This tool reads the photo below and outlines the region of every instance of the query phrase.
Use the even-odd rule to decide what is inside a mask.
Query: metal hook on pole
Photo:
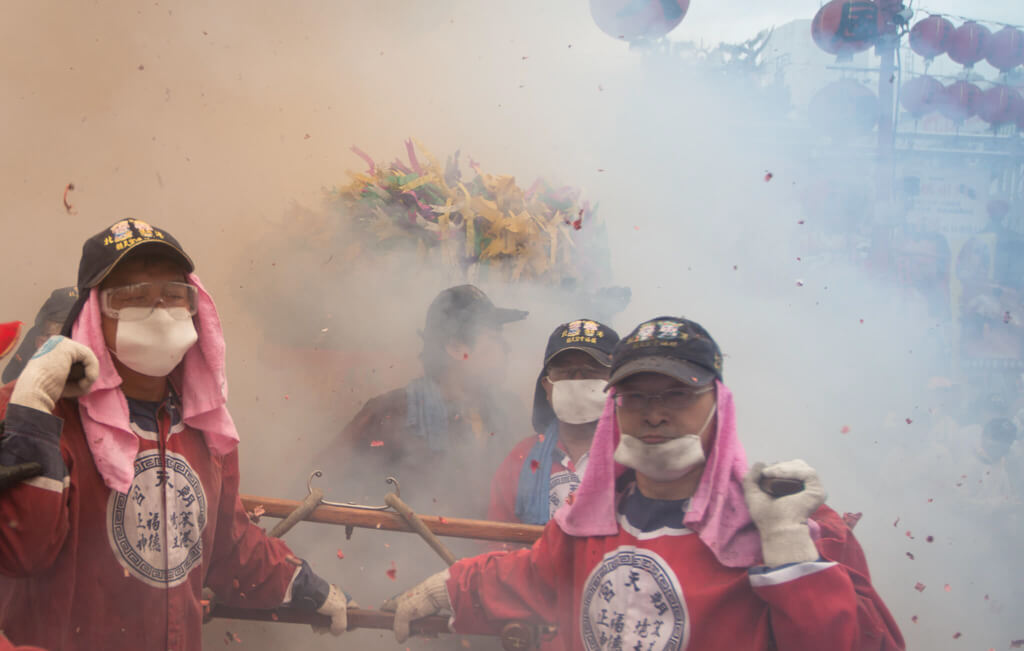
[[[382,506],[375,506],[361,505],[351,502],[335,502],[322,499],[322,490],[321,495],[320,504],[328,506],[344,507],[375,511],[383,511],[390,510],[392,507],[386,504]],[[312,486],[313,479],[322,477],[323,473],[319,470],[315,470],[309,477],[307,481],[307,489],[309,494],[313,494],[314,490],[320,491]],[[386,482],[394,487],[394,494],[400,497],[400,485],[398,480],[392,476],[386,477]]]

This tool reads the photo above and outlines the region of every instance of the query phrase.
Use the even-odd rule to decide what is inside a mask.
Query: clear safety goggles
[[[169,281],[153,283],[145,282],[110,288],[100,291],[100,305],[102,313],[111,318],[126,321],[137,321],[149,317],[157,307],[165,308],[170,316],[177,320],[184,320],[197,314],[197,304],[198,292],[195,286],[182,282]]]

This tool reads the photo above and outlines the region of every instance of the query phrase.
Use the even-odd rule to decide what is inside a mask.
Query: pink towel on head
[[[723,383],[717,381],[717,424],[716,435],[700,481],[684,518],[684,525],[696,532],[723,565],[730,567],[750,567],[761,563],[760,536],[749,514],[743,493],[742,480],[747,471],[745,453],[736,433],[735,410],[732,393]],[[619,441],[620,433],[614,407],[614,387],[609,394],[591,446],[586,472],[571,504],[562,505],[553,518],[566,534],[578,537],[612,535],[618,532],[616,513],[615,480],[627,469],[614,461],[613,456]],[[818,528],[809,520],[813,537],[817,536]]]
[[[138,438],[130,426],[127,400],[120,388],[122,381],[114,365],[102,332],[98,290],[94,288],[72,328],[72,339],[89,346],[100,361],[100,375],[88,394],[78,399],[79,410],[86,439],[98,470],[109,488],[118,492],[127,493],[134,477],[134,462],[139,446]],[[180,388],[183,419],[186,425],[202,432],[209,448],[219,455],[228,454],[237,447],[239,436],[227,408],[227,387],[225,367],[225,343],[216,307],[196,275],[190,273],[187,280],[198,289],[198,311],[194,319],[199,341],[186,354],[182,362],[173,373],[175,386]]]

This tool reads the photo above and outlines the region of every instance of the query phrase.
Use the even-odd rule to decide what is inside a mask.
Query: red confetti
[[[933,503],[934,501],[934,499],[932,498],[928,498],[927,502],[929,503]]]
[[[442,516],[439,516],[439,522],[442,524],[448,524],[449,521],[448,521],[446,517]]]
[[[963,635],[959,632],[957,632],[952,635],[953,639],[958,639]]]
[[[384,442],[381,440],[374,440],[370,442],[370,447],[380,447],[384,445]]]
[[[858,523],[862,516],[862,512],[853,513],[845,512],[842,517],[845,524],[852,530]]]
[[[236,578],[232,580],[232,585],[235,590],[237,590],[240,586],[239,580]]]
[[[271,615],[272,620],[275,621],[279,621],[279,617],[276,612],[272,612]]]
[[[734,271],[738,270],[738,265],[733,265],[733,269]]]
[[[578,215],[578,218],[572,222],[572,225],[575,230],[581,230],[582,224],[584,209],[580,208]]]
[[[540,464],[538,460],[534,459],[535,460],[531,460],[530,464],[531,472],[535,473],[538,469]]]
[[[603,172],[606,170],[603,168],[599,168],[598,167],[597,172]]]
[[[226,631],[225,636],[225,646],[233,642],[241,644],[242,640],[239,636],[229,631]]]
[[[850,428],[851,427],[843,425],[845,426],[842,426],[840,432],[843,434],[847,434],[850,432]]]
[[[906,537],[912,540],[914,539],[914,537],[909,529],[905,533]]]
[[[797,285],[795,286],[802,287],[804,284],[805,283],[801,280],[797,280],[795,284]]]
[[[893,523],[893,527],[897,527],[900,520],[899,516]]]
[[[944,590],[947,592],[951,592],[951,588],[950,584],[945,584],[944,586]]]
[[[925,584],[921,583],[922,582],[917,582],[914,587],[918,592],[923,592],[926,588]]]
[[[774,176],[772,172],[769,171],[765,173],[764,177],[764,181],[767,182],[771,181],[773,177]]]
[[[285,400],[289,400],[289,395],[287,394],[285,394],[284,397]]]
[[[468,353],[464,353],[463,356],[463,360],[468,360],[469,356]]]
[[[76,214],[76,212],[69,201],[68,197],[68,193],[76,188],[73,183],[68,183],[64,191],[63,196],[63,204],[66,210],[67,214]],[[140,71],[142,68],[140,65]]]
[[[343,559],[346,557],[341,549],[338,549],[336,553],[338,559]]]
[[[575,497],[574,493],[569,493],[566,498],[566,502],[568,505],[572,505],[575,501]]]
[[[249,519],[255,524],[259,522],[261,518],[265,513],[265,507],[262,505],[257,505],[249,515]]]
[[[906,556],[911,560],[915,560],[915,559],[914,555],[910,552],[906,552]]]
[[[864,319],[859,319],[859,323],[862,324],[864,323]]]
[[[917,615],[913,615],[911,619],[912,622],[916,624],[918,621],[918,617]]]
[[[545,439],[545,435],[543,434],[537,434],[539,442],[543,443]]]
[[[801,219],[800,221],[799,219],[797,223],[800,225],[802,225],[806,222],[805,221]]]
[[[397,570],[394,560],[393,562],[392,560],[390,569],[386,570],[386,573],[389,579],[396,580]]]
[[[934,537],[930,535],[926,537],[926,542],[930,543],[934,542]]]
[[[913,423],[911,422],[913,422],[911,418],[906,418],[905,421],[908,425]]]

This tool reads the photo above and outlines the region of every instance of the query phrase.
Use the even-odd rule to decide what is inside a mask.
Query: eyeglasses
[[[625,411],[642,411],[648,408],[652,400],[659,400],[665,408],[673,410],[684,410],[695,404],[700,396],[713,390],[713,385],[698,389],[671,389],[655,394],[651,394],[636,392],[619,392],[615,394],[614,400],[617,407]]]
[[[581,366],[555,366],[549,367],[547,374],[548,380],[552,382],[571,379],[601,380],[602,379],[606,380],[609,376],[609,371],[607,368],[587,365]]]
[[[142,282],[103,290],[100,295],[100,305],[102,313],[113,319],[128,321],[137,321],[149,317],[157,307],[164,307],[175,320],[186,320],[197,313],[197,288],[187,283],[170,281],[161,283]]]

